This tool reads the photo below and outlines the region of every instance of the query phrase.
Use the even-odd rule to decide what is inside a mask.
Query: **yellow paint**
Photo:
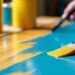
[[[4,61],[5,60],[15,56],[19,53],[26,50],[26,49],[30,48],[35,44],[31,43],[25,43],[27,44],[18,45],[14,45],[9,47],[8,50],[3,50],[5,51],[0,52],[0,62]]]
[[[12,34],[12,35],[7,36],[3,38],[0,38],[0,52],[6,51],[14,48],[18,50],[20,48],[21,49],[23,47],[24,48],[24,45],[21,45],[20,47],[19,43],[31,40],[48,35],[50,32],[48,30],[27,30],[27,31],[24,31],[20,33]],[[28,47],[28,46],[26,46],[27,45],[27,43],[25,44],[25,47]],[[32,47],[29,45],[29,47]],[[21,47],[21,46],[23,46]],[[30,43],[29,43],[30,44]]]
[[[36,56],[40,54],[41,52],[32,53],[22,54],[18,54],[21,52],[29,48],[33,47],[36,43],[37,42],[26,42],[26,41],[32,40],[37,38],[45,36],[50,33],[48,30],[27,30],[20,33],[17,33],[9,35],[4,37],[0,37],[0,69],[2,70],[7,68],[13,65],[26,60]],[[20,44],[21,42],[25,42],[27,43],[23,43],[25,44]]]
[[[0,57],[0,62],[12,57],[25,50],[34,46],[36,43],[30,42],[24,44],[20,44],[20,42],[24,42],[30,40],[40,37],[47,35],[49,32],[50,31],[38,30],[28,30],[30,31],[25,31],[21,33],[14,34],[4,37],[5,38],[0,38],[0,55],[1,59]]]
[[[23,61],[27,61],[26,60],[34,57],[40,54],[41,54],[41,52],[37,52],[35,53],[31,53],[21,54],[13,57],[13,58],[5,60],[6,61],[0,62],[0,70],[6,69],[7,68],[15,64],[19,63]]]
[[[12,35],[12,37],[16,37],[18,42],[23,42],[35,39],[41,37],[42,37],[47,35],[51,32],[47,30],[29,30],[25,31],[22,33]]]
[[[2,21],[3,23],[2,16],[2,0],[0,0],[0,34],[2,31]]]
[[[16,72],[18,73],[7,74],[10,75],[32,75],[31,72],[22,73],[20,72]]]
[[[10,46],[11,43],[12,43],[13,40],[17,40],[15,41],[16,44],[20,43],[20,42],[25,42],[26,41],[32,40],[37,38],[42,37],[48,35],[51,32],[47,30],[26,30],[26,31],[20,33],[13,34],[3,38],[5,38],[5,40],[4,39],[2,40],[1,38],[0,41],[2,41],[2,42],[0,42],[0,45],[1,47],[3,46],[2,42],[4,42],[7,41],[7,44]],[[12,40],[13,39],[13,40]]]
[[[37,7],[36,9],[37,3],[36,1],[38,0],[11,0],[13,1],[12,14],[12,19],[13,27],[16,29],[23,29],[27,28],[25,29],[30,28],[34,28],[35,26],[36,17],[35,19],[34,16],[36,16],[36,11]]]
[[[48,52],[48,55],[55,57],[60,57],[72,54],[75,52],[75,48],[73,48],[75,47],[65,46],[63,47],[50,52]]]

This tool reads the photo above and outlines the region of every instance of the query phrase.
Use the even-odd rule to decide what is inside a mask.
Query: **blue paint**
[[[32,52],[32,53],[37,51],[41,51],[42,52],[43,50],[43,53],[33,58],[26,61],[21,62],[17,64],[13,65],[6,69],[0,72],[1,75],[4,75],[9,73],[18,72],[24,72],[31,71],[32,73],[32,75],[75,75],[75,58],[74,54],[73,56],[68,56],[61,58],[56,59],[56,58],[49,56],[48,56],[46,52],[54,50],[61,47],[62,46],[67,44],[73,41],[75,41],[75,22],[72,22],[71,24],[62,28],[57,29],[56,31],[51,34],[50,34],[46,36],[42,37],[32,40],[24,42],[22,42],[23,44],[27,42],[32,42],[36,43],[33,47],[27,50],[21,52],[21,54],[29,53]],[[31,66],[30,67],[26,64],[29,62],[31,63]]]
[[[63,46],[71,42],[75,41],[75,24],[74,26],[75,22],[72,22],[71,24],[62,28],[57,29],[54,33],[53,31],[53,34],[50,34],[46,36],[38,38],[33,40],[27,41],[28,42],[34,42],[37,44],[33,45],[35,46],[25,51],[22,52],[24,53],[29,52],[33,52],[37,50],[42,51],[47,51],[45,52],[49,51],[59,48],[63,45]],[[24,42],[23,43],[24,45]],[[26,43],[26,42],[25,41],[25,43]]]
[[[12,73],[19,72],[23,72],[28,70],[26,69],[27,67],[25,62],[24,61],[22,62],[9,67],[6,69],[1,71],[0,74],[3,75]]]
[[[31,64],[35,67],[34,68],[32,68],[36,70],[33,70],[33,73],[32,70],[33,69],[26,70],[27,67],[26,66],[27,64],[25,63],[30,60],[25,61],[22,62],[13,66],[12,66],[6,70],[5,70],[0,73],[1,75],[5,75],[7,73],[8,74],[9,73],[20,72],[24,72],[31,71],[31,73],[32,71],[32,75],[74,75],[75,73],[75,66],[74,68],[75,63],[72,64],[71,62],[65,60],[57,59],[49,56],[48,57],[46,53],[42,53],[42,54],[38,56],[31,59],[29,59],[33,61],[30,62],[34,64]]]
[[[35,58],[34,60],[36,65],[38,66],[37,71],[40,70],[38,71],[42,72],[42,75],[74,75],[75,73],[75,67],[73,67],[75,64],[73,64],[68,61],[58,59],[51,57],[47,56],[45,52],[44,54],[40,55],[40,56]],[[37,75],[37,72],[34,74]]]
[[[3,17],[4,25],[8,25],[7,26],[12,24],[12,8],[8,6],[7,7],[3,7]],[[9,3],[5,3],[8,5],[9,5]]]

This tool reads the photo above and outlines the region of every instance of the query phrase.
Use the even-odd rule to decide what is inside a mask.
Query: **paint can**
[[[12,6],[11,2],[7,2],[9,3],[3,3],[2,7],[3,5],[3,22],[4,26],[11,26],[12,24]]]
[[[13,1],[12,10],[12,24],[15,31],[22,31],[24,29],[31,29],[35,27],[36,19],[35,15],[36,17],[36,8],[37,4],[36,6],[36,0],[11,0]]]
[[[2,0],[0,0],[0,33],[2,33]]]

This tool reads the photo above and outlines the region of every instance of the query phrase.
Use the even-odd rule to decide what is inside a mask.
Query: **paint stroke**
[[[7,68],[12,66],[18,63],[25,61],[34,57],[37,56],[43,52],[38,52],[34,53],[36,52],[33,53],[21,54],[17,56],[10,59],[8,59],[2,62],[0,62],[0,70],[2,70],[7,69]]]

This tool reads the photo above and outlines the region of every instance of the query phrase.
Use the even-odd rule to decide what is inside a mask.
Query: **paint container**
[[[2,18],[2,0],[0,0],[0,34],[2,31],[2,21],[3,23]]]
[[[11,26],[12,24],[12,7],[10,2],[8,3],[3,3],[2,7],[3,5],[3,20],[4,26]]]
[[[36,6],[37,6],[36,2],[37,4],[36,0],[12,0],[13,2],[13,3],[12,7],[13,5],[12,10],[12,23],[13,27],[15,30],[16,31],[22,31],[24,29],[30,29],[34,28],[36,23],[35,24],[36,20]]]

